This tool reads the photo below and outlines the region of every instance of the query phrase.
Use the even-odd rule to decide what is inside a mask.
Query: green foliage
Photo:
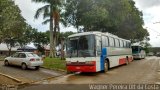
[[[29,25],[25,25],[27,26],[24,28],[24,31],[21,36],[18,37],[21,37],[17,39],[20,46],[21,47],[22,47],[31,42],[35,39],[34,38],[35,33],[37,30],[33,28]]]
[[[49,22],[50,24],[50,57],[55,57],[55,51],[54,53],[55,49],[56,37],[57,37],[56,33],[57,31],[60,32],[59,23],[60,19],[61,21],[60,14],[61,10],[63,7],[62,8],[63,2],[63,0],[31,0],[34,2],[39,3],[43,3],[47,4],[37,10],[35,16],[35,18],[38,18],[40,14],[43,14],[43,18],[45,19],[44,23],[43,21],[42,24],[45,24]],[[54,35],[53,33],[54,31]]]
[[[33,35],[33,40],[32,41],[37,48],[39,52],[40,51],[43,56],[45,54],[44,50],[45,51],[44,45],[48,45],[49,43],[49,34],[48,36],[49,32],[48,31],[46,32],[37,32],[36,29]]]
[[[65,9],[64,14],[63,14],[65,22],[66,22],[65,25],[68,26],[72,25],[77,28],[78,32],[80,29],[81,28],[83,28],[83,31],[96,31],[109,32],[119,36],[120,37],[127,39],[132,40],[132,42],[142,41],[145,38],[143,37],[147,37],[149,34],[146,29],[145,29],[142,27],[144,23],[143,20],[142,16],[143,16],[142,12],[138,10],[139,9],[135,7],[135,2],[132,0],[66,0]]]
[[[33,35],[33,41],[32,39],[33,43],[38,44],[43,46],[49,44],[49,34],[48,36],[47,32],[41,32],[35,31]]]
[[[32,41],[32,38],[31,37],[33,32],[32,32],[33,30],[31,26],[26,23],[24,18],[22,17],[21,12],[21,11],[17,5],[15,5],[14,1],[10,0],[0,0],[0,42],[6,43],[9,50],[10,51],[11,51],[12,47],[16,46],[17,45],[19,46],[20,44],[21,47],[27,44]],[[8,53],[10,54],[10,52]]]
[[[67,40],[68,36],[74,34],[74,32],[70,31],[65,32],[57,33],[59,37],[57,39],[57,45],[61,44],[61,41],[64,40],[64,41]]]
[[[147,37],[145,38],[144,39],[144,40],[140,42],[140,45],[144,47],[143,48],[147,54],[148,52],[149,54],[151,45],[149,42],[150,39]]]
[[[61,60],[60,58],[47,58],[49,57],[45,58],[44,62],[43,67],[50,69],[59,70],[66,70],[66,65],[65,60]]]

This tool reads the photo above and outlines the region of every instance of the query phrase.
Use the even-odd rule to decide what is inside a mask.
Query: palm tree
[[[43,18],[45,19],[46,19],[46,20],[41,24],[45,24],[49,22],[50,24],[50,57],[55,57],[55,53],[56,39],[56,35],[57,29],[59,33],[60,29],[59,27],[60,13],[59,15],[62,4],[62,0],[32,0],[33,2],[40,3],[45,3],[45,5],[37,10],[35,16],[36,20],[38,18],[40,14],[43,14]],[[54,27],[53,29],[53,25],[54,23]],[[50,19],[47,19],[45,18],[49,18]]]

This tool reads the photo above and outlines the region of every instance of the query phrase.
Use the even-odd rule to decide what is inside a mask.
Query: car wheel
[[[21,67],[24,71],[25,70],[27,69],[27,65],[24,63],[22,63]]]
[[[35,69],[38,70],[39,70],[40,66],[36,66]]]
[[[9,65],[9,62],[6,60],[5,59],[4,65],[7,66]]]
[[[105,61],[104,68],[105,66],[105,68],[104,72],[108,72],[108,68],[109,70],[108,66],[109,68],[108,61]]]

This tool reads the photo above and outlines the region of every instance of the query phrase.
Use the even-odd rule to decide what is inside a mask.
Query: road
[[[23,70],[19,67],[13,66],[4,66],[2,61],[0,61],[0,73],[8,75],[18,79],[22,81],[22,82],[29,83],[38,81],[53,77],[60,76],[64,74],[65,73],[60,73],[56,71],[46,69],[40,68],[40,70],[36,70],[32,69]]]
[[[156,57],[147,57],[146,59],[140,60],[135,60],[128,65],[124,65],[116,67],[111,69],[106,73],[97,73],[73,74],[68,75],[60,77],[59,77],[52,79],[42,81],[36,83],[47,84],[103,84],[120,84],[124,83],[122,84],[160,84],[160,58]]]

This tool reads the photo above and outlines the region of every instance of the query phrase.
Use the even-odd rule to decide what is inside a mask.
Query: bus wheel
[[[104,73],[105,72],[107,72],[109,68],[107,67],[109,67],[108,62],[109,61],[105,61],[104,67],[105,67]]]
[[[130,64],[129,63],[129,61],[127,57],[126,59],[126,65]]]

